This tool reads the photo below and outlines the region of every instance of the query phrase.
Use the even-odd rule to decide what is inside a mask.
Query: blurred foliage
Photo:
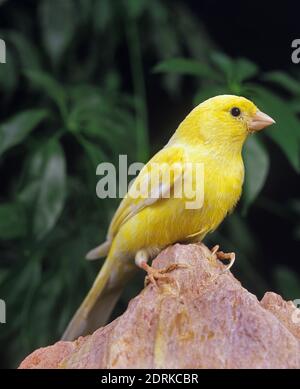
[[[265,138],[268,137],[280,147],[293,169],[299,172],[299,113],[300,81],[281,72],[264,73],[253,63],[245,59],[232,59],[217,51],[201,24],[180,1],[169,2],[138,0],[40,0],[33,10],[25,6],[15,9],[8,0],[0,6],[11,16],[11,26],[0,31],[0,35],[7,43],[7,65],[0,67],[1,106],[0,143],[0,172],[1,176],[0,211],[0,296],[7,304],[7,324],[2,326],[0,333],[4,364],[14,366],[34,348],[51,343],[59,338],[69,319],[91,284],[100,264],[86,263],[83,258],[88,250],[104,239],[107,227],[118,201],[112,199],[98,200],[95,194],[97,178],[95,173],[97,164],[105,160],[117,163],[119,154],[127,154],[130,161],[146,161],[150,154],[148,110],[145,77],[158,77],[150,73],[155,62],[154,73],[162,73],[161,85],[169,96],[178,96],[186,75],[193,78],[195,104],[211,96],[222,93],[234,93],[250,97],[263,109],[276,119],[276,128],[249,140],[245,148],[246,179],[241,211],[232,215],[221,232],[216,232],[212,238],[225,248],[239,252],[239,270],[241,277],[257,292],[265,292],[269,281],[258,275],[253,261],[259,249],[259,239],[250,230],[244,217],[249,207],[257,198],[266,180],[270,165],[270,158]],[[291,270],[281,267],[274,270],[273,281],[281,293],[290,298],[299,297],[299,279]],[[117,309],[122,310],[131,295],[136,294],[141,282],[137,279],[124,294]],[[290,212],[299,216],[299,200],[292,200]],[[299,224],[295,231],[295,240],[300,237]]]

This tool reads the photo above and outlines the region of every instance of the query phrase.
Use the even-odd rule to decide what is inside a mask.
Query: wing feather
[[[152,205],[158,201],[169,196],[172,190],[178,182],[182,180],[184,163],[184,151],[182,147],[174,146],[170,146],[164,148],[153,157],[143,168],[130,188],[126,196],[120,204],[113,218],[109,228],[107,239],[112,240],[122,225],[131,218],[143,209]]]

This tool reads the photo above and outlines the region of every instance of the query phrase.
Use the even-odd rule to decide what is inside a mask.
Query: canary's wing
[[[122,201],[113,218],[108,231],[108,240],[111,241],[123,224],[139,212],[146,207],[150,206],[161,199],[170,197],[170,196],[176,185],[182,182],[184,162],[184,152],[183,148],[176,146],[171,146],[163,149],[154,156],[143,168],[129,190],[127,195]]]

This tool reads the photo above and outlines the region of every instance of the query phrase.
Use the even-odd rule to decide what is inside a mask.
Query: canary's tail
[[[92,332],[106,323],[122,291],[124,283],[119,281],[122,279],[120,260],[114,256],[109,254],[92,286],[92,287],[79,308],[73,317],[62,337],[62,340],[73,340],[82,335],[85,335]]]

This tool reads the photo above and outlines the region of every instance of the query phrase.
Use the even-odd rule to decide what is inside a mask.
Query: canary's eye
[[[235,117],[238,117],[241,113],[240,109],[237,107],[233,107],[230,112],[231,112],[231,115]]]

